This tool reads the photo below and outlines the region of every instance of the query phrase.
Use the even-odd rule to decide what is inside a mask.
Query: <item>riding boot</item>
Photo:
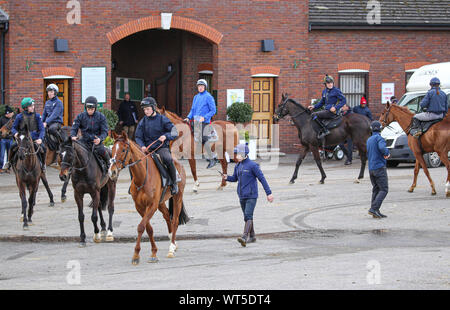
[[[252,222],[254,221],[250,220],[247,220],[245,223],[243,236],[237,239],[240,244],[244,247],[246,246],[246,245],[249,241],[249,235],[253,224]]]
[[[46,151],[41,147],[38,152],[37,154],[38,160],[39,160],[42,171],[45,172],[46,170],[45,160],[46,156]]]
[[[252,243],[257,241],[256,240],[254,228],[253,222],[252,222],[250,234],[249,238],[248,243]]]
[[[329,131],[326,127],[318,117],[313,120],[321,127],[321,131],[319,133],[317,138],[320,140],[331,133]]]
[[[171,186],[171,193],[172,195],[176,195],[178,192],[177,175],[177,171],[175,165],[172,160],[172,162],[169,166],[170,177],[171,177],[173,183]]]
[[[411,128],[410,130],[410,134],[415,137],[420,137],[422,134],[422,129],[420,124],[420,120],[416,119],[418,118],[413,117],[412,120]]]

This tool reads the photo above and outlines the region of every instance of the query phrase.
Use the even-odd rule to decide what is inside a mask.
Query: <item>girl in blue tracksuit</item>
[[[256,205],[258,194],[258,187],[256,179],[260,181],[266,193],[268,202],[273,202],[273,196],[270,188],[258,164],[249,159],[248,156],[249,150],[247,145],[241,144],[234,149],[238,163],[235,167],[233,175],[231,176],[224,175],[223,179],[229,182],[238,182],[237,191],[244,216],[245,223],[243,236],[238,238],[238,242],[245,247],[247,243],[255,242],[256,240],[253,225],[253,213]]]

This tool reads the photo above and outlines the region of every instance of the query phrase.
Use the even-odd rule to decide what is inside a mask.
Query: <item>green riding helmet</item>
[[[21,106],[24,110],[35,103],[35,102],[32,98],[28,97],[25,98],[24,97],[21,103]]]

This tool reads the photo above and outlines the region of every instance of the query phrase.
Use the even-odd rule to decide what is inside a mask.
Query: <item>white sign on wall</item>
[[[227,89],[227,107],[231,106],[234,102],[245,102],[244,99],[244,89]]]
[[[95,96],[99,104],[100,103],[106,103],[106,67],[83,67],[81,70],[81,89],[82,103],[85,103],[85,99],[90,96]]]
[[[387,101],[390,101],[390,98],[395,95],[395,84],[393,83],[382,83],[382,97],[381,102],[382,104],[386,104]]]

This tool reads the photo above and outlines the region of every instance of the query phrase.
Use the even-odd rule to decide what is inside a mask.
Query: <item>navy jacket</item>
[[[232,176],[227,176],[227,181],[234,182],[238,181],[237,192],[240,199],[257,198],[258,196],[258,187],[257,183],[256,178],[260,181],[267,195],[269,195],[272,193],[270,188],[258,164],[254,162],[248,158],[247,158],[236,165]]]
[[[82,141],[88,144],[93,143],[93,140],[95,140],[95,136],[99,138],[102,141],[107,137],[108,133],[108,126],[106,118],[103,114],[97,111],[90,117],[86,111],[79,114],[74,121],[72,126],[71,133],[72,138],[77,135],[79,129],[81,130],[82,136]]]
[[[120,105],[117,113],[119,118],[119,121],[123,121],[123,126],[131,126],[136,125],[138,114],[135,104],[131,101],[126,101],[124,100]]]
[[[353,112],[359,114],[363,115],[367,117],[372,121],[373,120],[371,111],[370,110],[367,106],[363,107],[360,104],[359,106],[355,106],[353,109]]]
[[[144,146],[147,147],[152,143],[157,140],[163,135],[165,135],[167,139],[164,142],[162,147],[169,147],[169,141],[173,140],[178,137],[178,132],[176,128],[173,124],[167,117],[157,113],[155,114],[157,115],[148,117],[144,116],[138,124],[135,135],[136,142],[142,147]],[[150,147],[150,151],[154,150],[161,145],[160,140]]]
[[[204,92],[195,95],[191,109],[191,110],[187,118],[197,120],[198,117],[204,117],[204,123],[210,123],[212,116],[214,116],[216,112],[216,107],[215,102],[213,96],[209,92],[205,90]]]
[[[325,105],[325,110],[329,110],[333,107],[335,107],[337,111],[336,110],[336,114],[346,103],[346,99],[345,97],[339,89],[335,87],[334,87],[330,89],[326,88],[322,93],[322,97],[319,103],[317,103],[313,108],[317,109]]]
[[[444,113],[444,117],[448,110],[448,103],[446,94],[439,88],[431,88],[425,96],[420,103],[420,105],[422,109],[426,108],[427,110],[425,111],[437,114],[439,114]],[[437,94],[437,90],[439,90],[439,95]]]
[[[64,109],[62,101],[60,100],[55,96],[55,97],[49,100],[45,103],[42,119],[42,121],[47,123],[49,125],[53,123],[58,123],[63,124],[63,117]]]
[[[367,140],[367,147],[369,166],[369,170],[375,170],[386,166],[386,159],[383,157],[389,155],[389,151],[386,146],[386,142],[384,138],[381,137],[380,132],[373,132],[372,136]]]
[[[43,125],[42,119],[38,113],[35,113],[36,124],[38,129],[38,130],[29,132],[33,141],[37,140],[38,139],[43,139],[45,135],[45,129]],[[23,119],[23,113],[25,113],[29,114],[29,113],[25,111],[19,114],[18,114],[13,124],[13,126],[11,130],[12,135],[15,135],[19,130],[20,125]]]

